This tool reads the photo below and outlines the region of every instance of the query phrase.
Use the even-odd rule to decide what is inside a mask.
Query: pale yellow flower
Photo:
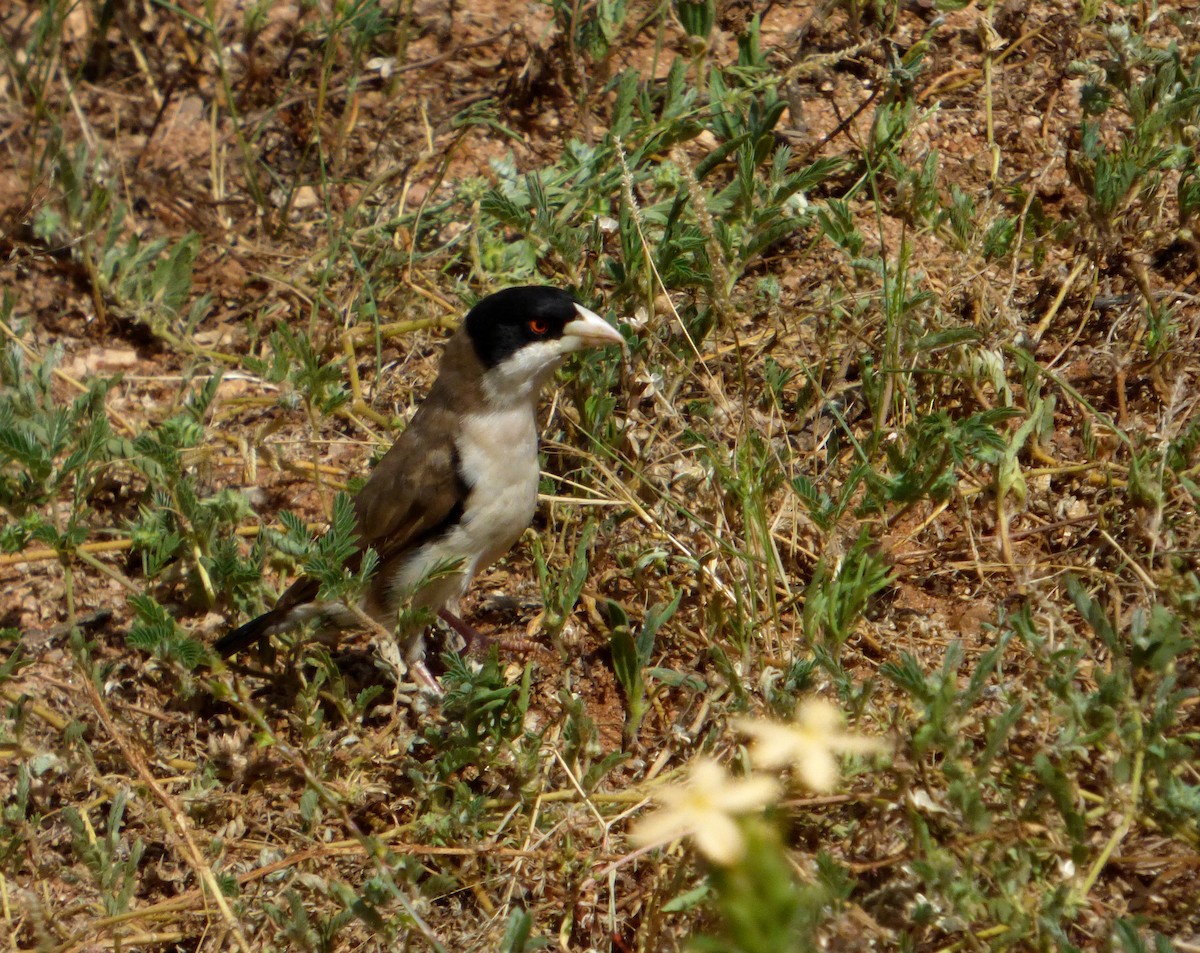
[[[736,780],[715,760],[700,757],[692,764],[685,784],[666,786],[654,795],[659,809],[641,819],[631,832],[631,841],[643,846],[664,843],[690,835],[698,850],[713,863],[727,866],[742,857],[745,847],[743,835],[733,816],[761,809],[776,801],[782,792],[775,779],[756,775]]]
[[[819,699],[810,699],[799,705],[794,722],[782,723],[751,719],[737,719],[733,727],[754,739],[749,755],[755,767],[768,770],[789,766],[803,785],[816,792],[830,792],[836,786],[839,774],[835,753],[877,753],[889,749],[883,740],[845,732],[840,711],[830,703]]]

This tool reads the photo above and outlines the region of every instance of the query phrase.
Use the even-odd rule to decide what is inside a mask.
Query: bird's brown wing
[[[456,431],[454,412],[439,401],[426,401],[418,410],[410,424],[380,462],[354,500],[359,550],[348,562],[349,569],[357,571],[362,553],[369,546],[376,550],[384,579],[389,565],[416,546],[459,521],[469,489],[459,472],[457,449],[452,435]],[[273,609],[227,634],[213,646],[224,657],[240,651],[272,633],[295,624],[292,612],[316,600],[320,582],[312,576],[301,576],[280,596]]]
[[[456,522],[461,516],[469,489],[460,473],[457,449],[452,435],[457,429],[454,411],[433,401],[427,401],[381,461],[354,500],[360,548],[374,547],[383,566]]]
[[[447,343],[436,381],[409,424],[372,473],[354,501],[361,548],[374,547],[383,566],[459,520],[470,490],[461,473],[455,437],[461,430],[463,414],[478,406],[482,400],[480,389],[483,370],[468,337],[460,332]]]

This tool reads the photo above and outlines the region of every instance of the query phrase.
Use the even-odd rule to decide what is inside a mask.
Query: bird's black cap
[[[544,286],[518,286],[505,289],[484,298],[471,309],[464,321],[464,327],[479,359],[486,369],[494,368],[524,346],[539,341],[555,340],[562,337],[564,327],[579,316],[574,297],[560,289]]]

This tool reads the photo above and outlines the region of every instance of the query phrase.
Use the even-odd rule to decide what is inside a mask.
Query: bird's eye
[[[535,335],[543,335],[548,332],[549,326],[546,320],[539,318],[533,318],[528,321],[528,327]]]

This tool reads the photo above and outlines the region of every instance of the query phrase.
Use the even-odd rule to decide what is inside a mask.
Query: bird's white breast
[[[539,473],[536,422],[532,407],[526,406],[466,416],[458,445],[461,474],[471,489],[460,528],[465,542],[481,555],[477,567],[482,568],[506,552],[530,523],[535,511]]]
[[[474,575],[508,551],[530,523],[535,513],[539,472],[536,421],[532,407],[525,405],[502,410],[472,414],[463,418],[462,431],[456,442],[461,476],[469,489],[460,521],[442,537],[423,546],[405,562],[394,583],[396,592],[413,587],[434,565],[449,560],[460,560],[463,573],[438,580],[423,588],[416,602],[439,607],[460,598]]]

